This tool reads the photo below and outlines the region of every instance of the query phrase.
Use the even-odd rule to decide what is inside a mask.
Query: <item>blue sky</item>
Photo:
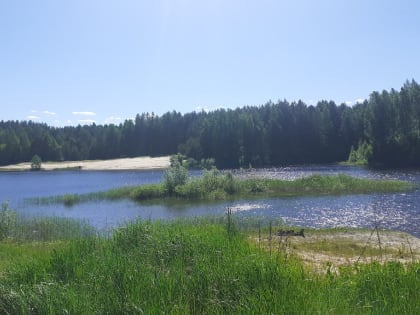
[[[399,89],[406,79],[420,81],[420,0],[354,0],[350,1],[330,0],[295,0],[291,1],[271,0],[213,0],[209,1],[189,0],[120,0],[116,1],[96,0],[0,0],[0,120],[32,120],[58,126],[91,123],[119,123],[142,112],[154,112],[160,114],[174,110],[184,113],[202,109],[233,108],[248,105],[261,105],[270,100],[304,100],[308,105],[324,99],[351,103],[368,97],[372,91],[392,88]]]

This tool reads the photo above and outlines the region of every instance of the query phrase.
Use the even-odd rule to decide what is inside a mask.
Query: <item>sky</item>
[[[310,106],[321,100],[330,100],[351,105],[358,101],[369,98],[370,92],[394,89],[399,90],[406,80],[420,80],[420,1],[416,0],[316,0],[253,0],[147,0],[0,0],[0,120],[30,120],[56,126],[87,124],[118,124],[146,112],[160,115],[173,110],[185,113],[196,111],[257,105],[279,100],[295,101],[302,100]]]

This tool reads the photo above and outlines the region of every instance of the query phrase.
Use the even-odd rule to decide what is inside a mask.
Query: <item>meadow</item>
[[[4,232],[0,245],[0,313],[8,314],[338,314],[417,314],[420,307],[420,265],[418,261],[403,265],[397,262],[358,264],[340,267],[339,272],[328,270],[324,273],[314,272],[297,257],[280,250],[269,251],[249,239],[258,232],[266,238],[278,228],[283,227],[281,222],[264,223],[253,219],[236,218],[231,212],[221,217],[194,218],[171,221],[138,221],[116,229],[110,234],[102,234],[89,228],[83,223],[58,218],[42,219],[44,235],[41,239],[34,232],[35,222],[14,217],[14,213],[5,204],[2,208]]]

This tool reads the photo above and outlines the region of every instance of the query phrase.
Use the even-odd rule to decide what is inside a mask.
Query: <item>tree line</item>
[[[260,106],[250,106],[234,109],[221,109],[210,112],[194,112],[183,114],[173,111],[160,116],[148,113],[138,114],[134,120],[128,120],[118,125],[101,125],[69,126],[59,128],[29,121],[0,121],[0,164],[4,165],[30,161],[34,155],[39,155],[43,161],[51,161],[118,158],[123,157],[171,155],[178,152],[197,160],[214,158],[218,168],[254,167],[312,163],[327,163],[347,160],[349,156],[355,157],[359,147],[369,154],[364,156],[371,166],[396,167],[420,166],[420,86],[413,80],[406,81],[399,91],[394,90],[371,93],[369,99],[352,107],[330,101],[320,101],[315,106],[299,101],[290,103],[286,100],[266,103]]]

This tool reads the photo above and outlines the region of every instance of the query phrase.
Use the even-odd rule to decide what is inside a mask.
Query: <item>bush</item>
[[[152,184],[150,185],[145,185],[137,187],[130,192],[130,198],[140,201],[140,200],[144,200],[158,198],[164,197],[166,194],[165,187],[161,184]]]
[[[64,205],[70,207],[79,202],[80,202],[80,197],[76,194],[66,194],[62,196]]]
[[[42,161],[40,157],[41,156],[35,155],[34,155],[31,160],[31,170],[39,170],[41,169]]]
[[[174,159],[173,163],[169,169],[165,171],[164,175],[163,184],[169,194],[171,194],[175,191],[175,187],[182,185],[186,183],[188,178],[188,170],[179,163],[179,161],[175,160]]]
[[[370,160],[373,153],[371,145],[364,141],[362,142],[360,141],[356,150],[352,145],[348,160],[348,163],[360,165],[364,165],[368,164],[369,160]]]

